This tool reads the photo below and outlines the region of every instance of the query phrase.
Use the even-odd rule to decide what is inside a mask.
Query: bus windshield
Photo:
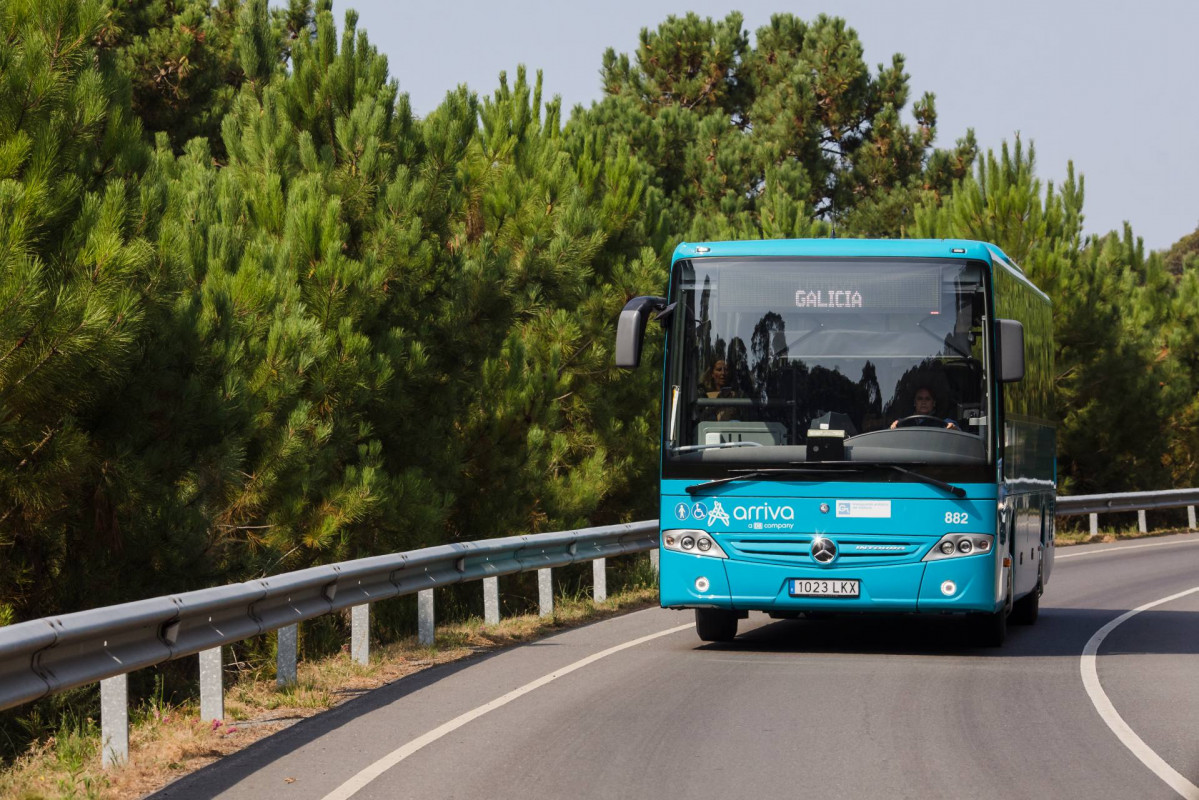
[[[668,459],[717,464],[840,462],[982,464],[990,459],[986,272],[979,262],[941,259],[742,258],[679,261],[672,285],[674,309],[669,324],[666,434]]]

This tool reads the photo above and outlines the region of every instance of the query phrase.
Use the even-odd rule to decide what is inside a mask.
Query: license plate
[[[860,580],[832,579],[791,579],[790,584],[790,596],[841,597],[858,597],[860,593]]]

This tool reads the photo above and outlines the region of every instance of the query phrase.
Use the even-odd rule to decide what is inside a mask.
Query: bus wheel
[[[697,634],[701,640],[707,642],[731,642],[736,637],[738,624],[738,617],[735,612],[718,609],[696,609],[695,613]]]
[[[978,646],[987,647],[1001,647],[1006,639],[1008,610],[1004,608],[994,613],[976,615],[972,620],[974,638]]]
[[[1040,579],[1035,589],[1027,595],[1014,603],[1011,616],[1011,623],[1021,625],[1034,625],[1039,615],[1039,599],[1043,591],[1042,583]]]

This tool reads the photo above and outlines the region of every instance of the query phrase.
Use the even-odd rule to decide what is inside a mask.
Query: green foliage
[[[608,129],[611,153],[630,149],[651,167],[651,187],[662,196],[675,239],[771,238],[825,235],[833,224],[841,235],[899,236],[908,230],[915,205],[924,195],[940,195],[968,171],[976,149],[970,133],[951,151],[932,150],[936,118],[933,95],[926,94],[912,106],[915,128],[900,121],[909,93],[902,55],[872,75],[864,62],[858,35],[840,19],[821,16],[810,24],[783,13],[757,31],[755,47],[741,29],[741,14],[733,13],[718,23],[692,14],[669,18],[655,31],[643,30],[635,59],[606,51],[602,71],[605,100],[588,110],[576,109],[572,127]]]
[[[1187,269],[1199,262],[1199,228],[1195,231],[1186,235],[1173,245],[1169,249],[1164,255],[1165,263],[1169,272],[1177,276],[1182,276]]]
[[[636,54],[603,56],[604,100],[564,116],[522,67],[483,97],[460,86],[424,119],[417,119],[351,10],[338,28],[329,2],[244,0],[9,1],[0,8],[0,400],[0,623],[446,541],[644,518],[655,513],[659,377],[612,369],[613,324],[627,299],[663,289],[667,254],[679,239],[823,236],[966,236],[998,242],[1054,298],[1064,486],[1073,491],[1143,488],[1199,478],[1198,265],[1184,240],[1167,259],[1146,253],[1130,231],[1082,240],[1082,179],[1043,187],[1021,142],[977,161],[973,135],[938,150],[933,95],[912,99],[902,56],[870,70],[856,34],[840,18],[776,15],[751,38],[737,13],[718,21],[688,14],[643,31]]]
[[[1123,238],[1113,233],[1082,244],[1083,181],[1075,178],[1072,164],[1060,190],[1035,178],[1035,151],[1017,139],[1014,147],[1003,146],[998,157],[991,151],[978,163],[975,175],[961,182],[940,204],[930,198],[916,211],[917,236],[974,238],[997,243],[1054,302],[1056,401],[1059,424],[1059,478],[1063,494],[1159,488],[1166,479],[1160,461],[1165,446],[1162,374],[1156,355],[1158,333],[1170,314],[1173,288],[1158,256],[1147,257],[1127,227]]]
[[[1168,446],[1165,462],[1175,486],[1199,486],[1199,259],[1192,257],[1185,262],[1172,303],[1166,313],[1169,323],[1162,329],[1164,344],[1161,354],[1169,371],[1164,393],[1166,398]],[[1185,243],[1194,234],[1181,240]]]
[[[107,58],[97,56],[91,43],[102,34],[109,17],[102,2],[36,1],[0,5],[0,28],[4,37],[0,69],[0,317],[0,551],[0,584],[5,587],[3,601],[22,617],[57,605],[57,598],[86,592],[67,580],[99,541],[118,535],[108,524],[103,488],[112,467],[95,448],[95,413],[137,364],[147,309],[155,302],[158,287],[153,248],[145,238],[134,185],[148,158],[138,122],[129,111],[127,83]]]
[[[132,107],[151,136],[163,131],[178,154],[192,137],[206,137],[219,160],[225,157],[219,129],[243,84],[259,91],[288,64],[293,42],[310,34],[314,16],[312,0],[289,0],[287,8],[269,9],[265,0],[112,0],[108,24],[99,40],[104,48],[113,52],[132,85]]]

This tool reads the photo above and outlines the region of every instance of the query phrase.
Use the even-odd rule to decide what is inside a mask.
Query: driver
[[[899,428],[901,422],[914,426],[940,426],[943,421],[946,429],[960,430],[955,421],[948,418],[941,419],[935,416],[936,398],[930,386],[922,385],[917,390],[914,396],[914,415],[901,419],[896,420],[890,425],[891,429]]]

